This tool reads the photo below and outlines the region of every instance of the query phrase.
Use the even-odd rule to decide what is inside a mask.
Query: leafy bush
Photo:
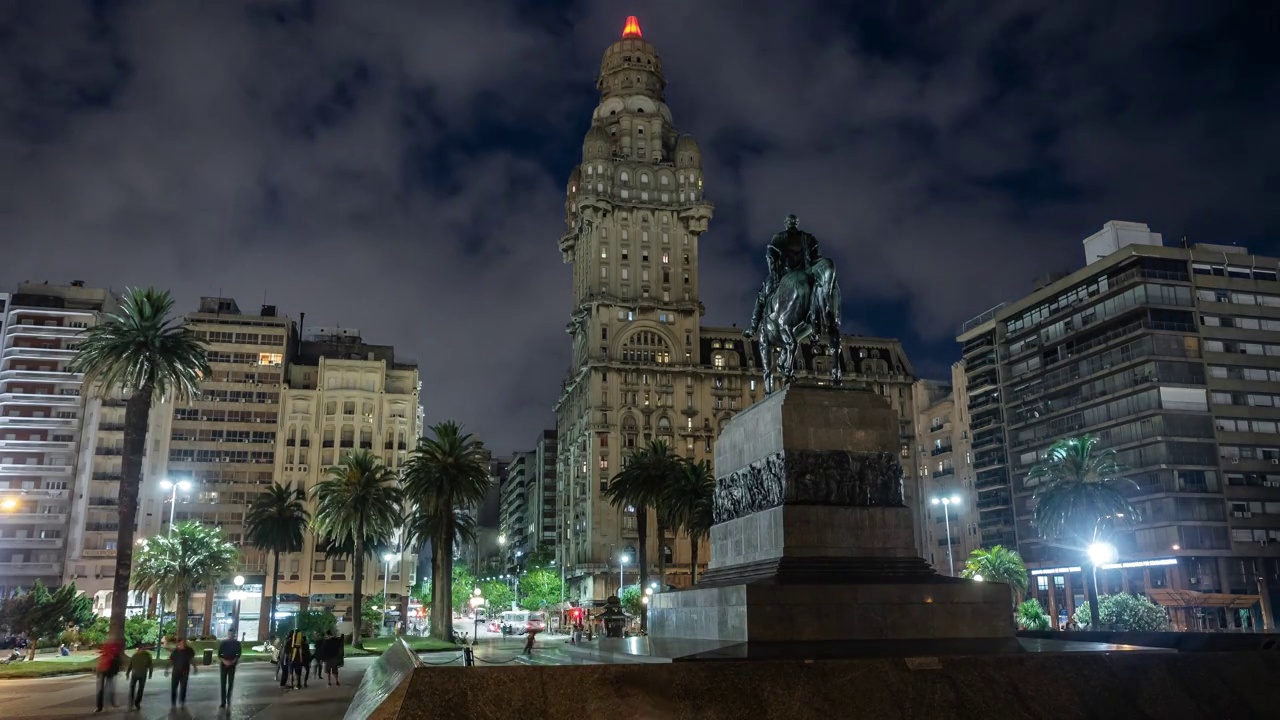
[[[308,637],[316,637],[325,632],[336,632],[337,626],[337,618],[333,613],[327,610],[308,610],[286,618],[279,619],[276,624],[276,635],[281,638],[285,637],[296,628],[301,630]]]
[[[1103,595],[1099,597],[1099,630],[1114,631],[1156,632],[1170,630],[1166,611],[1144,596],[1122,593],[1111,595]],[[1090,621],[1089,608],[1087,604],[1083,604],[1075,610],[1073,619],[1081,628],[1088,628]]]
[[[82,648],[89,647],[97,647],[101,645],[105,642],[108,635],[109,627],[109,619],[106,617],[97,617],[89,627],[83,628],[79,631],[79,640]]]
[[[624,588],[619,598],[623,609],[627,614],[637,617],[644,611],[644,604],[641,599],[643,595],[638,585],[631,585]]]
[[[155,643],[159,641],[160,622],[155,618],[149,618],[142,615],[134,615],[126,619],[125,626],[125,638],[127,647],[133,648],[145,643]]]
[[[1017,620],[1020,627],[1025,630],[1040,631],[1050,630],[1052,620],[1034,597],[1021,603],[1017,609]]]

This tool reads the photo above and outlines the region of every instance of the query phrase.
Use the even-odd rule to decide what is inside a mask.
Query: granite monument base
[[[866,390],[793,385],[766,397],[727,423],[716,444],[715,524],[712,528],[709,569],[694,588],[654,595],[648,606],[650,637],[716,641],[726,644],[981,639],[1009,648],[1016,647],[1011,593],[1006,585],[939,576],[918,553],[911,514],[903,499],[899,418],[883,397]]]

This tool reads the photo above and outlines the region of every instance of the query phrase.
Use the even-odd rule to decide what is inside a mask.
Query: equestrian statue
[[[784,230],[774,235],[767,249],[768,275],[757,298],[751,323],[743,333],[747,339],[755,338],[758,343],[766,394],[773,391],[775,373],[780,375],[783,385],[792,383],[795,379],[800,343],[808,341],[816,346],[823,345],[831,360],[830,379],[833,385],[841,382],[840,292],[833,261],[819,255],[818,241],[813,235],[799,229],[797,215],[787,216]],[[773,362],[774,349],[779,350],[776,368]]]

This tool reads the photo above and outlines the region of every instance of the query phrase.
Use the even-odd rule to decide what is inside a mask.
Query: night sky
[[[1112,219],[1146,222],[1167,240],[1249,245],[1255,252],[1280,253],[1280,65],[1273,33],[1280,23],[1275,3],[996,0],[992,2],[629,2],[325,0],[0,0],[0,289],[24,280],[170,287],[187,313],[201,295],[230,295],[251,312],[264,300],[308,324],[353,327],[421,363],[427,420],[459,419],[500,452],[532,445],[540,429],[555,425],[551,409],[569,361],[570,268],[559,257],[565,184],[588,126],[600,57],[633,13],[662,56],[674,121],[702,144],[708,197],[717,213],[701,244],[701,276],[707,324],[744,324],[763,269],[762,247],[791,211],[817,236],[841,272],[847,332],[900,337],[920,375],[944,378],[957,355],[955,325],[1001,300],[1024,295],[1036,275],[1082,264],[1081,240]]]

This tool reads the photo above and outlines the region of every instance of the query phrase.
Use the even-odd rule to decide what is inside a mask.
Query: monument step
[[[931,566],[920,557],[798,557],[785,556],[770,559],[711,569],[699,578],[698,587],[711,587],[739,584],[798,584],[815,585],[854,583],[936,583],[941,584],[965,581],[937,574]]]

